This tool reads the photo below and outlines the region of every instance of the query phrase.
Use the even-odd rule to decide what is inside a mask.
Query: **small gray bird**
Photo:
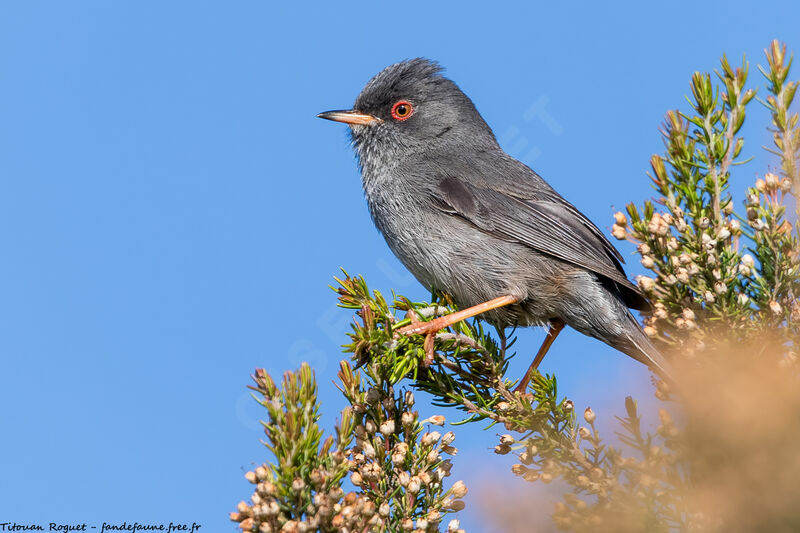
[[[625,275],[619,253],[596,226],[531,169],[504,152],[471,100],[450,80],[444,77],[437,63],[419,58],[390,65],[370,80],[359,95],[352,110],[323,112],[318,117],[348,124],[361,169],[364,191],[372,218],[393,252],[425,287],[447,293],[462,310],[424,323],[416,323],[399,330],[401,334],[431,334],[460,320],[482,313],[485,320],[500,326],[549,325],[547,337],[517,390],[524,390],[533,372],[564,325],[600,340],[667,376],[667,366],[627,308],[648,309],[648,303]]]

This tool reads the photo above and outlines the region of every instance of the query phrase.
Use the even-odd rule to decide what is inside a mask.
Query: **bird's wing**
[[[548,187],[539,191],[534,197],[521,198],[511,193],[497,190],[484,181],[478,185],[474,185],[459,177],[447,175],[438,179],[438,187],[434,192],[439,208],[449,213],[463,218],[482,230],[499,238],[518,242],[540,252],[594,272],[614,282],[628,305],[635,308],[643,308],[647,305],[636,287],[628,280],[620,263],[621,257],[618,252],[597,227],[573,206]]]

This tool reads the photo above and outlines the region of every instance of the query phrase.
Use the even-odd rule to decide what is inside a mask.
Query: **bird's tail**
[[[646,365],[658,375],[670,382],[674,381],[674,375],[671,366],[661,353],[651,342],[634,317],[628,312],[628,319],[624,333],[618,340],[616,348],[642,363]]]

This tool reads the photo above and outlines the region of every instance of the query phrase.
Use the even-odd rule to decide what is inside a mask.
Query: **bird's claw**
[[[422,363],[425,368],[429,367],[433,363],[434,359],[434,343],[435,333],[428,333],[425,338],[424,344],[425,356]]]
[[[422,362],[423,367],[429,367],[434,361],[434,345],[435,335],[439,329],[432,329],[426,325],[431,323],[419,320],[419,315],[414,309],[409,309],[406,314],[406,318],[410,319],[411,323],[409,325],[399,329],[394,332],[396,338],[402,335],[409,336],[415,334],[421,334],[425,335],[424,345],[425,357]]]

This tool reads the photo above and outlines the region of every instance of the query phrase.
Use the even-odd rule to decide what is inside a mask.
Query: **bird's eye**
[[[400,121],[406,120],[408,118],[413,114],[413,108],[412,104],[406,101],[402,100],[394,104],[391,113],[393,118]]]

